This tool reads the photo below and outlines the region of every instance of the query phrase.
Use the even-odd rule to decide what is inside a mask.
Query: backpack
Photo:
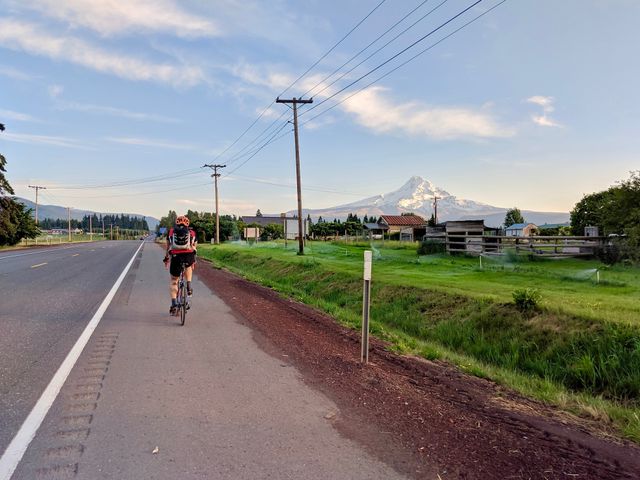
[[[192,245],[190,232],[189,228],[183,225],[179,225],[174,228],[172,237],[171,238],[171,250],[188,250],[192,249]]]

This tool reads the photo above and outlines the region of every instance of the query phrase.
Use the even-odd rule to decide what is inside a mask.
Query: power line
[[[345,35],[335,44],[322,56],[310,67],[284,90],[280,93],[277,97],[284,95],[288,90],[300,80],[316,66],[334,50],[338,46],[347,38],[370,16],[387,0],[382,0],[361,20]]]
[[[363,18],[336,43],[315,62],[302,74],[295,79],[292,83],[281,92],[278,96],[281,96],[303,78],[347,38],[365,21],[387,0],[382,0]],[[226,148],[214,158],[214,162],[216,161],[240,141],[257,123],[275,103],[273,100],[244,131]]]
[[[288,112],[284,111],[268,126],[258,135],[250,142],[234,154],[227,160],[227,164],[230,164],[236,161],[240,158],[242,158],[243,154],[245,151],[261,141],[264,138],[268,137],[273,132],[269,132]]]
[[[303,94],[303,96],[307,96],[315,89],[334,75],[377,42],[421,7],[430,0],[423,0],[420,4],[413,9],[383,33],[362,49],[330,74],[317,83],[313,87]],[[428,16],[434,11],[448,1],[444,0],[440,4],[420,18],[385,44],[352,68],[342,74],[342,75],[318,92],[313,95],[317,96],[323,92],[363,63],[379,52],[418,23]]]
[[[344,87],[312,107],[301,114],[301,116],[311,111],[330,100],[352,86],[359,82],[384,66],[407,51],[423,41],[468,11],[475,6],[484,0],[476,0],[475,2],[428,33],[412,43],[377,66],[350,83]]]
[[[232,170],[228,172],[225,176],[227,176],[235,172],[243,166],[250,160],[254,157],[263,149],[270,144],[285,136],[291,132],[285,132],[284,134],[278,135],[290,122],[285,122],[272,136],[272,137],[254,151],[248,158],[238,165]]]
[[[52,190],[81,190],[90,189],[111,188],[163,181],[164,180],[178,178],[195,174],[200,173],[200,169],[189,169],[172,172],[150,177],[143,177],[135,179],[123,180],[115,181],[101,184],[67,185],[48,187]]]
[[[343,103],[358,94],[367,89],[374,84],[385,78],[399,69],[417,58],[460,31],[489,13],[507,1],[508,0],[501,0],[501,1],[486,11],[478,15],[442,38],[395,67],[358,90],[342,99],[314,116],[301,123],[301,127],[309,123]]]

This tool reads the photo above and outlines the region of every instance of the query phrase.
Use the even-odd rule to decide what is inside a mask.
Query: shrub
[[[443,253],[446,251],[445,244],[437,240],[429,239],[422,241],[419,246],[417,251],[418,255],[427,255]]]
[[[523,312],[528,312],[536,309],[541,298],[541,295],[537,289],[529,288],[523,289],[516,289],[512,294],[514,303],[519,310]]]

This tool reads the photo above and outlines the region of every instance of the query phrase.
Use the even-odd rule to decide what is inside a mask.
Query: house
[[[389,227],[385,224],[373,223],[366,223],[362,225],[367,235],[371,239],[382,239],[385,233],[388,231]]]
[[[264,227],[268,225],[282,225],[286,239],[293,240],[298,239],[298,219],[293,217],[287,217],[285,213],[278,216],[243,216],[239,218],[247,225],[256,225],[259,227]],[[307,219],[303,219],[303,227],[304,235],[308,237],[309,231],[309,225]],[[254,230],[249,237],[245,236],[245,238],[252,238],[257,233]],[[259,237],[260,233],[257,234]]]
[[[531,223],[518,223],[510,226],[505,229],[505,236],[522,237],[528,237],[532,236],[537,232],[538,228],[535,224]]]
[[[386,226],[387,230],[390,235],[397,233],[401,240],[407,240],[411,241],[422,238],[426,232],[426,221],[421,217],[417,215],[382,215],[380,218],[380,224]]]

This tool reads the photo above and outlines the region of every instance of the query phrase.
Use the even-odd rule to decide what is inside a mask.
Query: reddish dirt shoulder
[[[383,343],[374,339],[371,344],[370,365],[362,366],[359,362],[359,333],[340,326],[334,319],[309,307],[282,297],[277,293],[202,262],[197,272],[199,278],[229,305],[241,321],[251,327],[259,344],[270,353],[299,370],[308,384],[320,390],[335,402],[340,411],[326,417],[341,433],[361,443],[373,454],[412,478],[512,479],[640,479],[640,448],[627,442],[611,441],[594,434],[587,424],[511,392],[488,381],[466,375],[449,365],[396,354],[388,351]]]

